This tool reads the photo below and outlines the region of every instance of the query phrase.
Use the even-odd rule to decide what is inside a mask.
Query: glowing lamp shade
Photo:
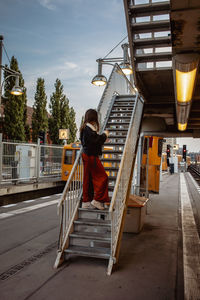
[[[176,70],[176,75],[177,93],[177,101],[182,103],[191,101],[193,92],[194,85],[197,69],[198,68],[196,68],[191,71],[187,72],[182,72],[178,70]]]
[[[92,79],[91,83],[95,85],[96,86],[102,86],[106,85],[107,81],[106,77],[102,75],[97,75]]]
[[[122,63],[121,62],[120,67],[122,71],[125,75],[129,75],[133,73],[133,71],[129,63]]]
[[[18,86],[14,86],[10,93],[13,95],[18,96],[23,94],[23,89],[22,88]]]
[[[178,123],[178,130],[181,131],[185,131],[187,127],[187,123],[181,124],[183,123]]]

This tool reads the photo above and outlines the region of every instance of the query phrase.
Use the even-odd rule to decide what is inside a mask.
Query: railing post
[[[3,168],[2,169],[3,161],[3,146],[2,137],[2,133],[0,133],[0,185],[2,182],[2,170]]]
[[[138,145],[137,154],[137,176],[135,189],[135,193],[136,195],[140,195],[140,183],[141,169],[142,153],[142,136],[140,136]]]
[[[36,174],[36,178],[37,182],[39,181],[40,173],[40,140],[38,137],[37,145],[37,149],[36,164],[36,171],[37,169]]]

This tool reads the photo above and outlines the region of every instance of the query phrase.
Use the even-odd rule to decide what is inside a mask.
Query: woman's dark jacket
[[[83,148],[83,152],[89,156],[97,156],[102,154],[102,146],[106,140],[107,138],[106,134],[104,133],[100,135],[95,131],[94,131],[89,127],[86,124],[86,126],[81,132],[81,133],[80,137]]]

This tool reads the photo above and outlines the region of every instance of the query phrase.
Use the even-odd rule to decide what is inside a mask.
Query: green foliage
[[[55,87],[55,91],[50,98],[50,112],[51,116],[49,119],[49,134],[51,139],[54,144],[61,144],[64,142],[63,141],[59,139],[59,129],[65,129],[69,128],[70,133],[70,137],[67,143],[75,141],[76,133],[75,113],[73,108],[69,108],[69,101],[63,93],[63,85],[62,85],[60,80],[56,78]]]
[[[53,144],[61,144],[61,142],[59,139],[59,130],[61,127],[61,121],[60,102],[63,96],[63,87],[60,80],[58,79],[57,78],[55,85],[55,91],[50,98],[50,112],[51,116],[49,119],[49,134]]]
[[[15,78],[14,76],[7,78],[7,76],[11,74],[5,71],[4,74],[4,79],[6,78],[4,89],[5,89],[5,97],[3,101],[4,107],[4,114],[5,116],[3,126],[3,130],[4,138],[7,138],[11,140],[15,140],[24,141],[25,139],[25,133],[26,111],[26,103],[27,101],[26,97],[26,93],[20,96],[15,96],[10,94],[11,89],[12,89],[15,84]],[[11,58],[10,69],[19,72],[18,63],[14,56]],[[23,76],[20,76],[19,81],[19,85],[24,88],[24,81],[22,77]]]
[[[70,143],[74,142],[76,138],[77,128],[75,120],[75,112],[73,108],[74,107],[71,107],[69,113],[69,138],[68,143]]]
[[[46,132],[48,127],[48,117],[46,108],[47,102],[47,97],[45,91],[45,83],[44,79],[38,77],[37,82],[35,97],[35,101],[33,106],[32,125],[32,140],[36,143],[39,135],[39,132],[42,131]]]

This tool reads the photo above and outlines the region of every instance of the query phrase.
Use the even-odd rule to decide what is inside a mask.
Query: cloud
[[[73,70],[73,69],[77,69],[78,67],[79,66],[75,63],[66,61],[64,64],[66,67]]]
[[[46,8],[50,10],[55,10],[56,8],[57,7],[53,4],[51,3],[54,1],[50,0],[38,0],[38,1],[40,4],[41,5]]]

